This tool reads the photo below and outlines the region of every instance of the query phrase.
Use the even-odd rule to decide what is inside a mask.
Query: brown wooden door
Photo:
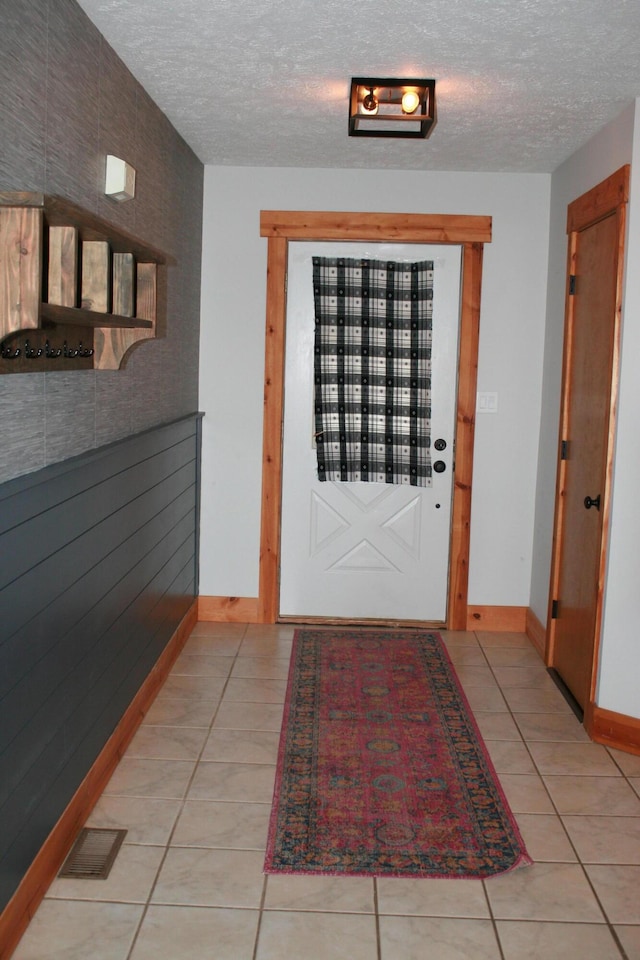
[[[583,710],[593,700],[594,670],[601,619],[606,536],[609,508],[609,483],[612,461],[619,330],[622,248],[625,211],[617,189],[607,192],[607,203],[588,194],[569,208],[570,252],[561,439],[554,580],[552,587],[556,618],[551,621],[550,665],[554,667]]]

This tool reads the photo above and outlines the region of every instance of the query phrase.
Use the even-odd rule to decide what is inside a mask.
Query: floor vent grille
[[[77,838],[58,875],[58,877],[80,879],[106,879],[109,873],[127,832],[123,830],[95,828],[83,828]]]

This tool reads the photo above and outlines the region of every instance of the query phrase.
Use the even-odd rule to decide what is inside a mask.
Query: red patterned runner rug
[[[442,639],[434,632],[378,629],[296,630],[287,693],[265,864],[265,873],[443,878],[487,878],[530,861]]]

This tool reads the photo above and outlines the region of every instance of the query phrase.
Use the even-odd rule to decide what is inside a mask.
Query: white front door
[[[392,244],[290,242],[288,260],[280,585],[280,615],[294,617],[412,620],[444,622],[447,610],[460,301],[461,247],[455,246]],[[318,481],[314,432],[314,304],[311,257],[351,257],[401,261],[434,260],[431,424],[432,462],[440,461],[445,470],[433,473],[432,487],[363,482]]]

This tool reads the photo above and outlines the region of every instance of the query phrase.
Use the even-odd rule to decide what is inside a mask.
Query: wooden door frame
[[[274,623],[278,620],[282,469],[282,432],[284,399],[287,257],[289,241],[352,241],[454,245],[462,245],[462,265],[457,407],[447,627],[457,630],[466,630],[467,611],[470,525],[483,244],[491,241],[492,219],[488,216],[287,211],[261,211],[260,234],[268,239],[262,491],[258,623]]]
[[[568,205],[567,216],[568,251],[565,302],[565,317],[561,399],[551,571],[545,650],[545,664],[553,667],[556,621],[553,617],[553,605],[558,593],[561,569],[563,524],[567,461],[562,459],[562,440],[567,439],[571,392],[571,377],[570,362],[575,306],[574,298],[570,294],[570,278],[575,275],[578,252],[578,234],[609,216],[617,215],[618,233],[618,254],[615,307],[613,316],[614,332],[608,429],[606,443],[605,481],[601,496],[602,526],[597,589],[594,645],[588,701],[584,711],[584,724],[588,732],[592,731],[603,612],[605,576],[608,548],[611,500],[611,481],[613,472],[619,373],[624,261],[626,230],[626,206],[629,196],[630,166],[626,165]]]

